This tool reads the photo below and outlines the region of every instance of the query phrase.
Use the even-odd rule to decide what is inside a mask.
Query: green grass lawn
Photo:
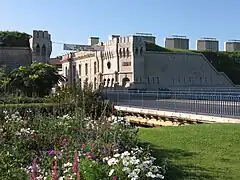
[[[213,124],[209,125],[197,125],[173,127],[143,128],[140,129],[139,134],[141,141],[148,142],[152,145],[154,155],[160,160],[163,157],[167,157],[170,165],[165,179],[173,180],[180,179],[194,179],[229,180],[233,179],[236,180],[240,180],[240,125],[234,124]]]

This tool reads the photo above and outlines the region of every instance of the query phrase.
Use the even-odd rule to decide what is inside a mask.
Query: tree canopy
[[[8,90],[10,92],[20,92],[24,94],[24,95],[31,96],[33,95],[42,97],[43,96],[49,94],[51,90],[58,82],[63,80],[63,76],[59,75],[56,67],[48,64],[36,62],[35,62],[28,66],[22,66],[14,70],[9,74],[4,77],[1,81],[2,81],[2,89]]]
[[[0,31],[0,48],[1,46],[10,47],[27,47],[31,46],[29,44],[29,40],[30,36],[29,34],[16,31]]]

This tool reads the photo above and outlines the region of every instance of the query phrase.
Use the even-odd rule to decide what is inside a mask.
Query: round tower
[[[43,62],[48,62],[48,59],[49,61],[52,50],[52,45],[51,36],[48,32],[48,31],[35,30],[34,29],[32,38],[30,40],[30,47],[32,51],[32,61]]]

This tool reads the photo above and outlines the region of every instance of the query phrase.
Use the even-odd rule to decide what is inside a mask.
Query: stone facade
[[[104,87],[113,88],[123,88],[127,87],[139,89],[143,89],[156,90],[160,88],[191,87],[200,87],[205,86],[218,87],[232,87],[233,85],[231,81],[224,74],[217,71],[202,54],[195,53],[167,52],[146,51],[146,41],[148,42],[155,43],[155,37],[149,36],[126,36],[128,37],[111,36],[108,41],[98,43],[98,45],[104,47],[104,51],[80,51],[63,56],[62,61],[63,75],[68,78],[68,83],[71,84],[75,81],[78,80],[83,83],[85,81],[92,82],[94,88],[98,88],[100,84]]]
[[[16,68],[20,66],[26,66],[31,64],[32,60],[32,53],[30,49],[31,48],[17,47],[0,47],[0,66],[6,66],[6,70],[9,71]]]
[[[49,31],[34,30],[33,32],[33,36],[31,37],[29,41],[32,52],[32,61],[44,62],[48,62],[48,59],[49,61],[52,50],[52,46],[51,35],[47,32]]]
[[[51,36],[48,32],[49,31],[39,31],[35,30],[33,32],[33,36],[29,39],[30,47],[31,48],[25,47],[0,47],[0,66],[6,66],[7,71],[10,71],[21,66],[25,66],[30,65],[33,61],[44,62],[48,62],[52,51],[52,47]]]

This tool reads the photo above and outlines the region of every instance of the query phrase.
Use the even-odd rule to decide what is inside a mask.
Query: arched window
[[[43,57],[44,56],[46,55],[46,46],[44,44],[42,47],[42,53],[41,51]]]
[[[88,64],[86,62],[85,67],[85,75],[88,75]]]
[[[97,72],[97,64],[98,63],[94,62],[94,74],[98,73]]]
[[[97,89],[97,78],[95,76],[94,81],[94,89]]]
[[[140,51],[140,55],[144,54],[143,53],[143,48],[141,46]]]
[[[36,55],[39,56],[40,54],[40,47],[37,43],[36,50]]]
[[[79,64],[78,69],[79,76],[81,76],[81,64]]]
[[[135,53],[137,56],[138,52],[138,48],[135,49]]]
[[[82,86],[82,82],[80,77],[79,81],[80,89]]]
[[[97,72],[99,72],[99,61],[97,61]]]
[[[122,56],[122,49],[120,48],[119,53],[120,59]]]
[[[129,49],[127,47],[126,52],[126,56],[129,57],[130,53],[129,54]]]
[[[125,52],[125,48],[123,48],[123,57],[127,56],[126,55]]]

